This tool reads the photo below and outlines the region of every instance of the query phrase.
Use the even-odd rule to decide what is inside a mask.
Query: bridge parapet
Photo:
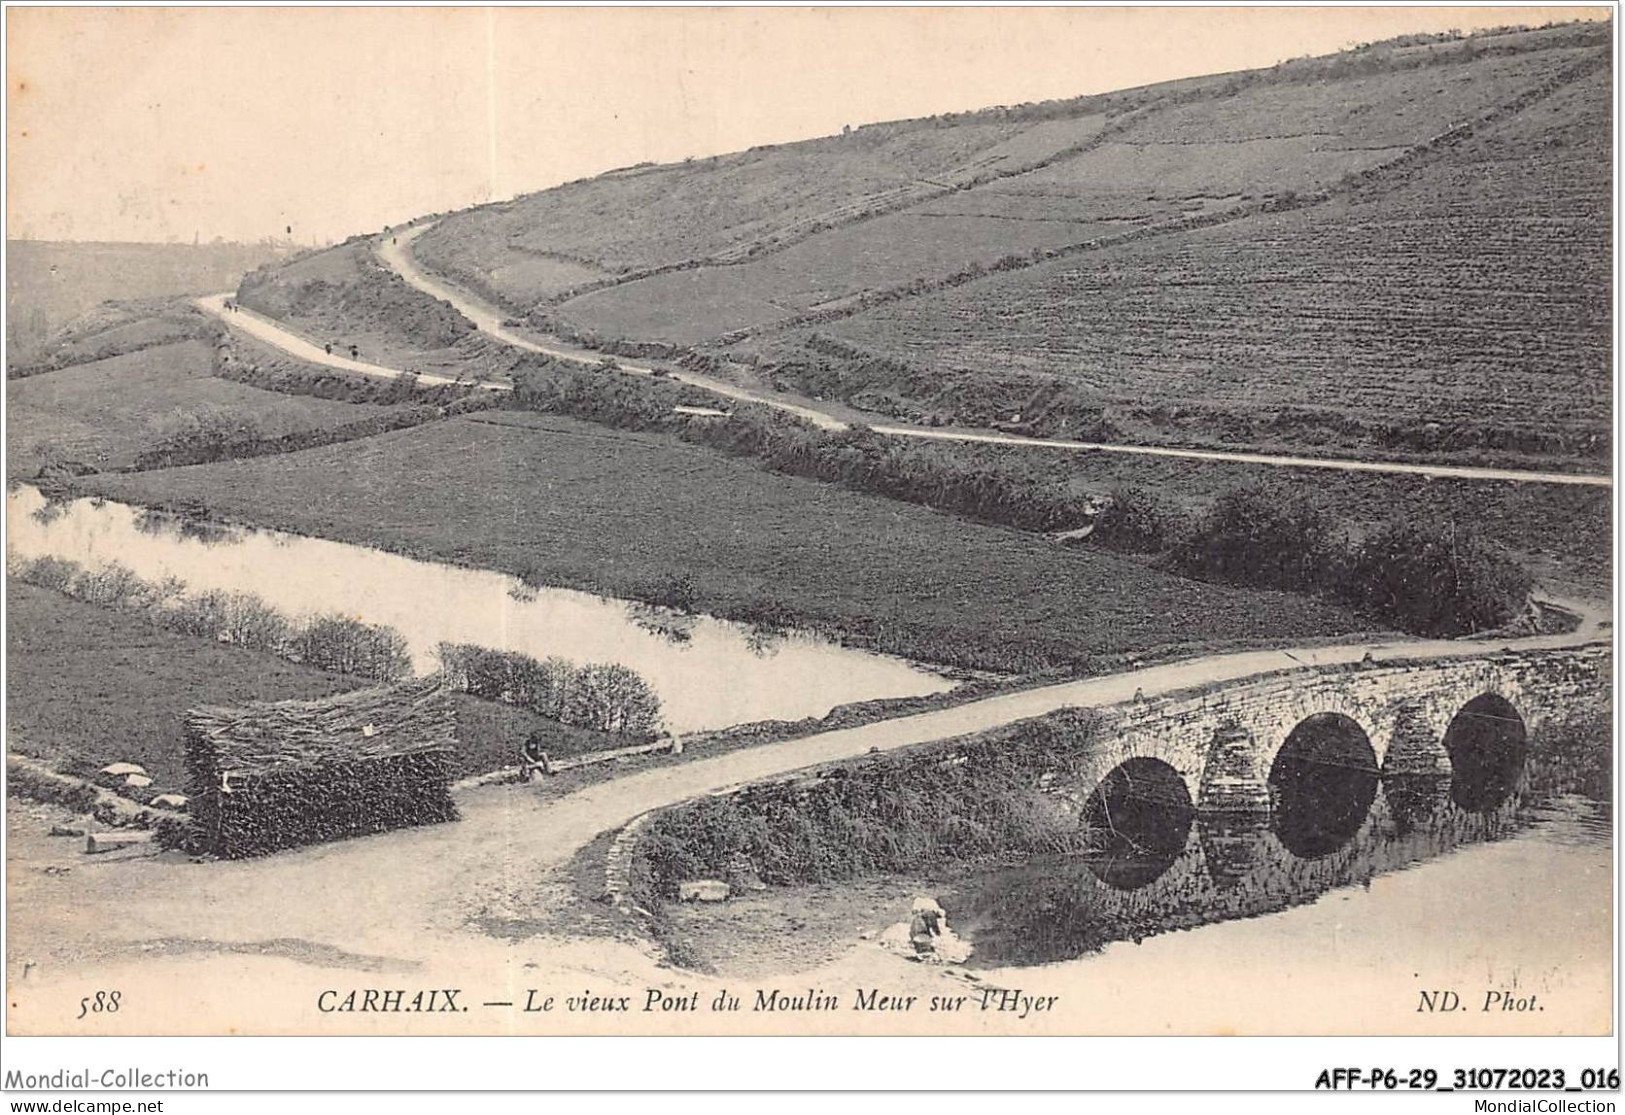
[[[1066,787],[1086,794],[1114,768],[1132,758],[1158,759],[1180,774],[1196,807],[1215,812],[1269,809],[1267,779],[1278,754],[1294,728],[1316,714],[1334,714],[1352,721],[1367,736],[1376,765],[1384,774],[1445,775],[1451,768],[1442,740],[1452,720],[1473,698],[1490,693],[1507,700],[1530,729],[1577,702],[1597,700],[1611,665],[1611,646],[1598,644],[1573,648],[1501,653],[1469,657],[1306,668],[1102,709],[1100,729],[1090,741],[1095,753],[1081,774],[1089,785]]]

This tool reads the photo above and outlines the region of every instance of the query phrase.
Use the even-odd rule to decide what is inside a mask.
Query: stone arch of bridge
[[[1458,807],[1477,812],[1491,810],[1502,804],[1513,792],[1522,777],[1528,754],[1528,728],[1523,714],[1511,700],[1497,692],[1482,692],[1465,701],[1446,726],[1440,745],[1448,755],[1451,778],[1451,796]]]
[[[1283,844],[1298,858],[1318,858],[1341,848],[1361,829],[1377,796],[1380,772],[1376,751],[1366,729],[1345,714],[1321,711],[1299,720],[1276,751],[1267,779],[1271,802],[1272,823]]]
[[[1425,668],[1397,673],[1322,674],[1293,682],[1271,681],[1264,687],[1251,685],[1146,709],[1106,735],[1076,791],[1091,793],[1114,768],[1135,757],[1159,759],[1180,774],[1197,809],[1203,813],[1262,812],[1270,809],[1269,774],[1293,730],[1313,716],[1338,715],[1356,724],[1366,738],[1381,776],[1420,775],[1448,776],[1452,769],[1443,736],[1469,696],[1495,691],[1516,705],[1521,690],[1495,661],[1486,660],[1439,670]]]

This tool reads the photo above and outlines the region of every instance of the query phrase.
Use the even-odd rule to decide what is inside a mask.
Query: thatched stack
[[[187,748],[193,844],[197,850],[228,858],[238,858],[409,826],[455,820],[458,815],[449,795],[455,722],[448,695],[429,682],[363,690],[319,700],[258,703],[237,708],[201,707],[189,711]]]

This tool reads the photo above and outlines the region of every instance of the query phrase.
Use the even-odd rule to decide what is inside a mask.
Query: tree
[[[1243,487],[1225,492],[1174,549],[1174,562],[1184,573],[1250,585],[1301,591],[1336,587],[1342,578],[1343,545],[1323,507],[1306,496],[1284,496],[1261,487]]]
[[[1103,547],[1128,552],[1156,553],[1164,549],[1172,540],[1178,521],[1179,513],[1160,493],[1144,487],[1125,485],[1113,489],[1104,508],[1097,518],[1090,540]]]

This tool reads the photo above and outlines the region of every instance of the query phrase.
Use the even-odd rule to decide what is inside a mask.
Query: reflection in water
[[[1382,788],[1397,831],[1403,834],[1420,828],[1424,828],[1444,812],[1450,796],[1451,777],[1447,775],[1400,775],[1384,777]]]
[[[1090,870],[1105,884],[1128,891],[1146,885],[1166,871],[1186,845],[1194,813],[1183,778],[1169,764],[1153,758],[1133,758],[1114,768],[1089,797],[1083,809],[1083,822],[1088,831],[1099,834],[1100,850],[1083,857]]]
[[[954,684],[900,659],[853,650],[794,630],[771,637],[771,649],[752,628],[702,615],[675,617],[686,637],[673,640],[673,627],[651,632],[650,609],[587,593],[553,588],[526,589],[512,576],[421,561],[382,551],[296,535],[154,517],[113,501],[98,509],[85,499],[51,505],[37,489],[22,484],[8,495],[8,552],[22,560],[54,555],[95,571],[117,561],[148,582],[178,577],[193,594],[217,591],[253,593],[294,620],[334,612],[397,629],[407,641],[417,673],[432,671],[439,642],[468,643],[545,658],[556,655],[577,664],[619,662],[643,676],[660,697],[667,727],[679,734],[769,719],[793,720],[824,715],[841,703],[942,693]]]
[[[1145,882],[1129,890],[1119,884],[1130,870],[1119,866],[1116,878],[1103,878],[1090,856],[1039,857],[1018,866],[979,872],[939,897],[951,920],[974,946],[971,964],[981,967],[1019,966],[1067,960],[1094,952],[1114,941],[1137,941],[1163,932],[1272,913],[1312,901],[1333,888],[1369,882],[1371,878],[1441,855],[1460,845],[1495,839],[1514,831],[1520,797],[1515,792],[1494,809],[1481,812],[1463,810],[1452,801],[1442,779],[1384,779],[1358,830],[1339,848],[1306,857],[1295,854],[1266,815],[1186,818],[1181,845],[1171,859],[1164,848],[1147,849],[1139,875]]]
[[[1342,847],[1361,827],[1377,794],[1378,766],[1373,749],[1363,730],[1349,718],[1329,712],[1305,718],[1288,736],[1271,769],[1268,778],[1277,835],[1291,852],[1305,858],[1327,855]]]
[[[69,511],[69,501],[62,501],[52,497],[41,502],[30,511],[30,518],[35,522],[43,526],[50,526],[66,516]]]
[[[240,540],[238,534],[232,527],[204,519],[173,515],[151,509],[138,511],[134,519],[133,526],[144,535],[196,541],[206,546],[233,544]],[[92,510],[100,511],[106,508],[107,500],[92,500]]]
[[[634,622],[643,630],[661,638],[674,647],[686,645],[692,641],[696,617],[692,614],[675,611],[640,602],[629,603],[629,614]]]
[[[1468,702],[1452,720],[1443,738],[1443,745],[1450,758],[1452,770],[1451,795],[1456,804],[1465,809],[1480,811],[1496,807],[1510,795],[1523,770],[1527,752],[1527,735],[1524,722],[1516,710],[1506,699],[1494,694],[1485,694]]]
[[[748,627],[744,636],[747,648],[756,658],[768,658],[777,653],[785,638],[785,632],[760,626],[753,625]]]

